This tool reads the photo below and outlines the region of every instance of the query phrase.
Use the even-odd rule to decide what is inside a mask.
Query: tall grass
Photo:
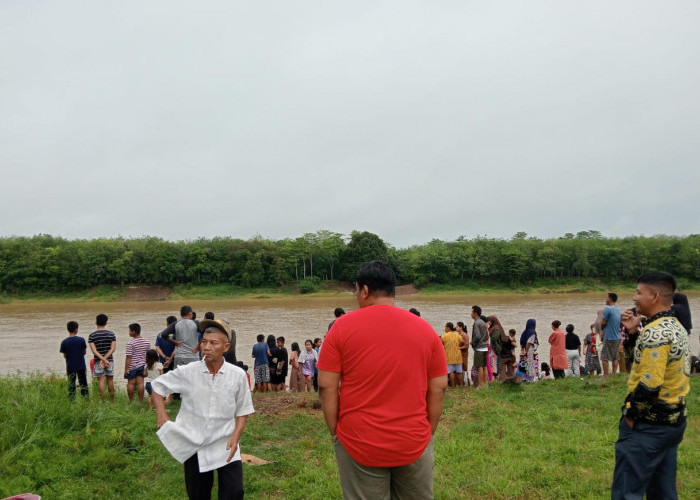
[[[440,499],[467,498],[607,498],[610,493],[619,410],[627,388],[624,376],[611,379],[570,379],[518,386],[495,384],[479,391],[468,388],[449,391],[435,443],[435,496]],[[116,403],[101,402],[94,394],[88,399],[67,400],[66,382],[61,378],[36,376],[28,378],[0,377],[0,497],[32,490],[47,499],[117,499],[130,498],[169,499],[186,497],[181,465],[170,457],[155,436],[155,413],[142,405],[130,404],[124,393],[118,393]],[[243,466],[247,498],[302,499],[332,499],[342,497],[332,447],[320,410],[313,408],[316,394],[277,394],[254,394],[256,413],[250,417],[241,444],[243,452],[273,462],[263,466]],[[681,498],[700,498],[700,378],[692,378],[689,402],[690,420],[679,454],[678,481]],[[168,407],[173,418],[177,412],[177,404]]]

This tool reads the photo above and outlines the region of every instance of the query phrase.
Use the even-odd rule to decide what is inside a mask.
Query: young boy
[[[105,381],[107,382],[107,386],[110,393],[110,399],[114,402],[115,389],[113,379],[114,375],[113,358],[113,354],[116,348],[116,337],[114,333],[106,329],[108,318],[106,314],[98,314],[96,318],[96,323],[97,330],[91,333],[88,338],[88,343],[94,355],[94,369],[93,374],[98,380],[100,396],[103,400],[105,396]]]
[[[271,354],[265,341],[265,337],[262,333],[257,336],[257,342],[253,347],[252,352],[252,356],[255,360],[254,364],[255,386],[255,392],[266,392],[267,385],[270,381],[269,362],[269,357]]]
[[[128,342],[126,349],[126,354],[124,376],[127,381],[127,393],[130,401],[134,400],[134,386],[137,386],[139,402],[143,403],[144,399],[144,369],[146,362],[146,354],[150,347],[149,341],[141,336],[141,326],[137,323],[129,324],[129,336],[133,339]]]
[[[279,336],[276,340],[278,349],[277,356],[278,363],[277,364],[278,380],[279,382],[275,390],[284,392],[286,389],[286,378],[288,374],[288,352],[284,345],[286,340],[283,336]]]
[[[84,338],[78,336],[78,330],[79,324],[75,321],[69,321],[67,324],[68,337],[64,339],[61,343],[59,352],[63,353],[66,363],[66,368],[69,385],[69,395],[70,399],[75,399],[76,383],[77,379],[81,389],[81,395],[87,397],[89,393],[86,376],[86,366],[84,357],[86,353],[87,346]]]

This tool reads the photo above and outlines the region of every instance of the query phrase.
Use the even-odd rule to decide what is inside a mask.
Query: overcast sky
[[[355,229],[372,231],[398,248],[463,235],[509,238],[518,231],[545,238],[596,228],[606,236],[666,234],[683,235],[700,232],[700,1],[457,1],[333,2],[321,1],[93,2],[2,0],[0,4],[0,236],[46,233],[72,238],[159,236],[171,240],[216,236],[286,238],[326,229],[346,234]]]

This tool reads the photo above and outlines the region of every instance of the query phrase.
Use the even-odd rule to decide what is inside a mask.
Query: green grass
[[[440,499],[467,498],[608,498],[614,464],[614,446],[621,403],[627,390],[624,376],[608,380],[570,379],[517,386],[495,384],[478,391],[468,388],[448,391],[441,423],[435,440],[435,496]],[[34,376],[28,378],[0,377],[0,497],[30,491],[51,499],[185,498],[182,466],[169,456],[155,436],[155,413],[142,405],[130,404],[124,393],[118,393],[116,403],[104,403],[94,396],[69,403],[63,378]],[[263,466],[243,466],[247,498],[290,499],[330,499],[342,497],[332,445],[320,411],[311,407],[317,398],[315,394],[255,394],[254,403],[258,412],[250,417],[241,443],[243,452],[273,462]],[[700,378],[692,378],[689,405],[691,418],[679,451],[678,481],[681,498],[700,498]],[[177,411],[176,403],[168,408],[173,418]]]

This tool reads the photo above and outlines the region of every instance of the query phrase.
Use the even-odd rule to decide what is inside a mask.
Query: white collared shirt
[[[197,452],[200,473],[226,466],[230,450],[226,450],[227,442],[235,430],[235,417],[247,415],[254,413],[251,395],[245,372],[241,368],[225,362],[215,376],[211,374],[204,360],[181,366],[174,370],[158,377],[151,382],[153,391],[164,397],[172,393],[180,393],[182,397],[182,404],[175,421],[166,422],[157,432],[159,439],[175,459],[182,463]],[[240,445],[232,459],[232,461],[240,460]]]

